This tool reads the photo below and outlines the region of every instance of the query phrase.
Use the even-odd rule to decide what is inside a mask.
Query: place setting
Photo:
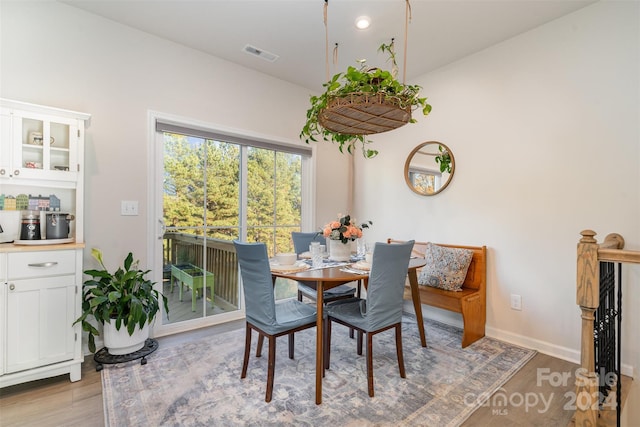
[[[363,258],[359,259],[355,262],[341,269],[343,271],[356,274],[360,274],[364,275],[369,274],[371,269],[372,253],[368,251]]]
[[[274,258],[270,260],[270,271],[278,273],[293,273],[307,270],[312,267],[308,263],[303,260],[298,260],[298,255],[295,253],[277,253]]]

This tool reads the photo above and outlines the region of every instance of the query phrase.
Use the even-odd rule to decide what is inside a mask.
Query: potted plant
[[[148,336],[148,327],[152,322],[160,309],[160,299],[163,303],[166,311],[169,312],[167,298],[154,288],[154,282],[144,277],[150,270],[143,271],[138,269],[138,260],[134,262],[131,251],[124,261],[123,268],[119,267],[114,273],[110,273],[104,264],[101,250],[93,248],[92,255],[102,266],[102,270],[89,269],[83,273],[93,277],[84,282],[83,291],[82,314],[73,324],[80,322],[84,331],[88,332],[88,347],[91,352],[96,352],[95,337],[100,333],[90,321],[90,316],[103,326],[105,345],[111,354],[127,354],[142,348]],[[109,348],[108,337],[111,332],[121,335],[133,337],[136,342],[124,344],[119,348],[122,337],[114,336],[115,343]]]
[[[299,136],[308,144],[311,141],[317,141],[316,136],[336,144],[342,153],[345,148],[351,154],[359,141],[362,145],[362,151],[365,158],[375,157],[379,151],[365,147],[372,141],[366,139],[366,135],[383,132],[407,123],[413,123],[417,121],[411,117],[411,110],[421,108],[423,114],[428,116],[432,107],[426,102],[427,98],[420,97],[419,93],[422,88],[417,85],[405,85],[396,80],[397,66],[392,40],[390,45],[382,44],[377,50],[388,53],[393,66],[391,72],[375,68],[367,68],[365,60],[358,61],[361,65],[359,69],[350,66],[345,73],[338,73],[322,86],[327,89],[322,95],[310,97],[311,106],[307,111],[306,122]],[[367,130],[369,123],[364,124],[361,132],[355,126],[345,127],[354,131],[350,133],[342,132],[342,126],[330,123],[327,112],[341,105],[351,109],[350,121],[357,121],[357,115],[361,112],[365,115],[372,116],[367,113],[384,105],[389,112],[399,112],[399,118],[389,129],[382,126],[376,131],[374,126]]]

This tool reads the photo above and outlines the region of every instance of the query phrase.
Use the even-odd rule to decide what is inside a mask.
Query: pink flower
[[[345,243],[349,240],[354,240],[363,236],[362,228],[367,228],[372,224],[371,220],[356,226],[349,215],[343,216],[339,215],[339,220],[330,222],[323,227],[322,230],[323,236],[335,240],[339,240]]]

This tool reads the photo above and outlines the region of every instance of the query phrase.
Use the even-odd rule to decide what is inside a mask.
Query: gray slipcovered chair
[[[241,378],[246,377],[251,345],[252,330],[257,331],[259,337],[257,346],[256,357],[260,357],[263,338],[267,337],[269,345],[267,384],[265,402],[271,402],[274,379],[276,344],[276,338],[283,335],[288,335],[289,353],[289,358],[294,359],[294,332],[316,326],[317,311],[313,306],[291,299],[276,303],[274,295],[273,282],[265,243],[245,243],[234,241],[236,252],[241,274],[245,299],[246,319],[246,336],[244,356]]]
[[[305,252],[309,251],[310,242],[318,242],[321,244],[326,244],[326,239],[321,233],[315,232],[292,232],[291,235],[294,247],[294,251],[299,255]],[[356,294],[356,288],[343,284],[324,291],[323,296],[325,304],[335,301],[344,299],[353,298]],[[316,286],[315,282],[302,282],[298,281],[298,301],[302,301],[303,296],[315,301],[317,296]],[[358,292],[360,283],[358,280]]]
[[[366,356],[368,391],[370,397],[374,397],[373,373],[372,336],[391,328],[395,329],[397,359],[401,378],[405,378],[405,371],[403,358],[401,329],[403,306],[403,295],[406,276],[414,240],[399,244],[375,243],[372,264],[368,282],[366,299],[354,298],[350,300],[338,301],[326,307],[325,352],[324,357],[326,370],[330,367],[331,326],[334,321],[354,329],[358,332],[358,354],[362,354],[362,334],[366,335],[367,344],[366,349]]]

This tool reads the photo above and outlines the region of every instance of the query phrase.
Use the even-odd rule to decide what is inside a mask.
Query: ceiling
[[[323,22],[324,0],[62,0],[66,4],[194,49],[307,88],[315,92],[321,92],[323,82],[327,81],[325,29]],[[378,47],[394,38],[401,80],[404,72],[408,84],[411,79],[591,4],[597,0],[414,0],[410,2],[411,20],[406,26],[406,2],[401,0],[328,0],[328,17],[329,75],[344,71],[348,65],[358,66],[356,59],[367,59],[367,65],[390,69],[386,55],[377,52]],[[243,52],[246,44],[279,56],[274,63]],[[372,18],[369,30],[356,30],[355,18],[362,15]],[[336,42],[338,46],[337,64],[333,65],[332,52]],[[406,62],[404,66],[405,28],[408,32]]]

